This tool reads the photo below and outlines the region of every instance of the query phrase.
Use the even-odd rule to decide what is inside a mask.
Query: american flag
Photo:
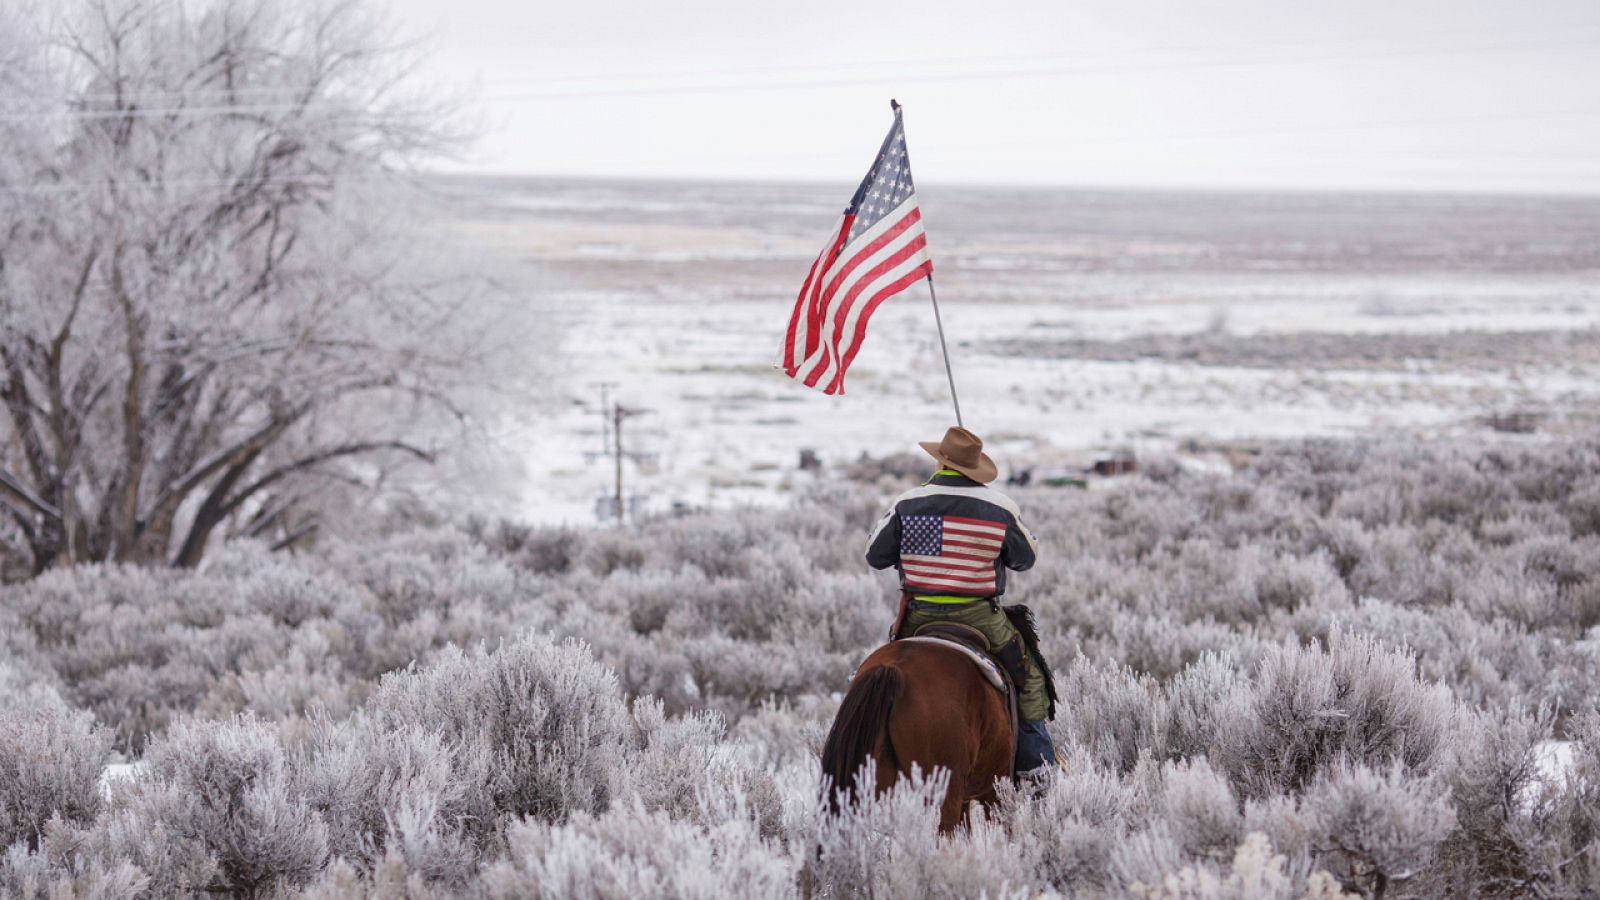
[[[803,284],[786,333],[779,364],[789,376],[828,394],[842,393],[844,375],[862,344],[870,316],[882,302],[930,274],[932,267],[908,161],[900,106],[894,105],[895,119],[874,163],[854,195],[820,255],[814,261]]]
[[[906,515],[901,518],[901,563],[904,587],[912,589],[924,589],[981,595],[993,593],[996,588],[995,562],[999,555],[1007,530],[1005,523],[987,520],[943,515]]]

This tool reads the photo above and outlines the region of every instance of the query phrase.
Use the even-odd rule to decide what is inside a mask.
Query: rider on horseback
[[[1015,772],[1020,778],[1046,777],[1056,756],[1044,723],[1052,711],[1044,669],[997,601],[1005,586],[1005,570],[1026,570],[1036,561],[1037,542],[1020,521],[1020,509],[1012,499],[987,485],[998,475],[995,464],[982,450],[982,440],[963,427],[950,428],[941,442],[919,442],[941,468],[924,484],[900,495],[872,533],[865,558],[875,569],[897,567],[905,601],[895,637],[907,636],[932,622],[954,622],[983,632],[995,654],[1026,676],[1020,679],[1017,703],[1019,719]]]

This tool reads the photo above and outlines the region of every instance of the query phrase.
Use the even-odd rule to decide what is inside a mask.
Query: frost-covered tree
[[[463,390],[482,379],[490,323],[473,320],[480,280],[429,262],[408,191],[416,165],[455,144],[449,109],[411,88],[415,63],[361,2],[245,0],[83,0],[60,12],[33,11],[0,29],[0,502],[5,542],[36,573],[53,565],[99,560],[193,566],[216,535],[246,533],[293,542],[311,525],[312,504],[340,486],[370,484],[394,463],[432,457],[439,424],[461,414]]]

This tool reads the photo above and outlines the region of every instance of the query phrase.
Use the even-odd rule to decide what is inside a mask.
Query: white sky
[[[430,76],[466,91],[486,131],[465,168],[507,173],[858,181],[889,124],[891,95],[905,104],[908,139],[917,183],[1017,183],[1088,186],[1438,190],[1600,193],[1600,0],[1224,0],[1217,2],[1086,0],[769,3],[752,0],[509,2],[505,0],[390,0],[402,28],[431,42]]]

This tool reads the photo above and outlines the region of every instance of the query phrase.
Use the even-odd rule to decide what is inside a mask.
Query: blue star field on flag
[[[940,555],[943,542],[943,520],[941,516],[933,515],[908,515],[902,517],[901,554],[935,556]]]
[[[874,163],[845,212],[856,216],[847,240],[847,244],[869,229],[912,196],[915,190],[909,163],[902,122],[898,115]]]

